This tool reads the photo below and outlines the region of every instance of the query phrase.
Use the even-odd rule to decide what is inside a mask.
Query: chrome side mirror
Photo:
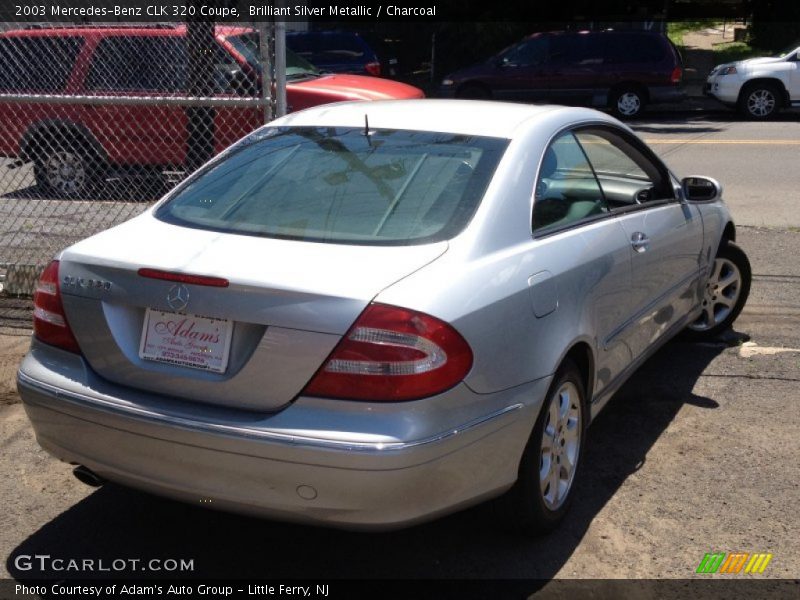
[[[683,179],[681,183],[684,198],[688,201],[697,202],[710,202],[721,198],[722,192],[722,186],[714,179],[701,176],[691,176]]]

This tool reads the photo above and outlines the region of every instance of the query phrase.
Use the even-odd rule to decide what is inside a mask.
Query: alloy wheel
[[[715,260],[712,274],[706,285],[703,302],[703,312],[695,322],[689,325],[689,329],[696,331],[704,331],[712,328],[727,319],[736,306],[742,287],[742,276],[740,270],[734,262],[726,258],[717,257]]]
[[[43,165],[47,185],[65,196],[72,196],[82,191],[86,183],[88,176],[84,158],[75,152],[64,150],[58,150],[49,155]]]
[[[763,118],[772,114],[776,106],[776,98],[773,92],[768,89],[761,88],[753,91],[748,95],[746,104],[748,113],[756,117]]]
[[[577,467],[577,462],[580,450],[582,425],[581,418],[580,396],[577,388],[572,382],[565,382],[551,398],[542,435],[539,469],[540,492],[547,508],[552,511],[558,510],[568,497]]]
[[[617,109],[620,114],[626,116],[634,116],[641,110],[641,100],[638,94],[631,92],[625,92],[618,97],[617,102]]]

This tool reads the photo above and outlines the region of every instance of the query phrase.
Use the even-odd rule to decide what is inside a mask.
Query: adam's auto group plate
[[[228,363],[232,329],[232,321],[204,317],[193,315],[158,311],[147,308],[145,316],[139,351],[139,358],[220,373],[225,372]]]

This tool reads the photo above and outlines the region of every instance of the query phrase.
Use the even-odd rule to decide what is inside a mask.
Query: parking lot
[[[46,554],[64,558],[165,558],[194,560],[192,576],[284,578],[691,578],[706,552],[768,552],[774,555],[762,578],[800,577],[800,525],[796,515],[800,493],[800,413],[796,410],[800,397],[800,213],[798,209],[800,122],[795,114],[767,124],[740,121],[728,112],[657,113],[632,125],[679,175],[702,174],[720,179],[739,227],[737,240],[750,256],[755,277],[749,302],[731,334],[714,344],[670,343],[640,369],[590,428],[584,471],[570,516],[557,532],[538,539],[526,539],[495,525],[492,505],[478,507],[426,525],[394,533],[368,534],[332,531],[246,518],[156,498],[109,484],[95,491],[74,480],[70,468],[39,450],[13,388],[13,371],[28,342],[19,330],[3,329],[0,338],[0,503],[0,569],[2,577],[65,576],[51,571],[22,571],[14,560],[20,555]],[[53,205],[71,207],[70,201],[44,200],[51,212]]]

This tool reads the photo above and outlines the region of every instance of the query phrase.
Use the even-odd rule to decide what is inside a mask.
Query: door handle
[[[640,232],[634,232],[631,237],[631,244],[634,250],[639,253],[642,253],[648,250],[650,245],[650,241],[648,237],[644,233]]]

